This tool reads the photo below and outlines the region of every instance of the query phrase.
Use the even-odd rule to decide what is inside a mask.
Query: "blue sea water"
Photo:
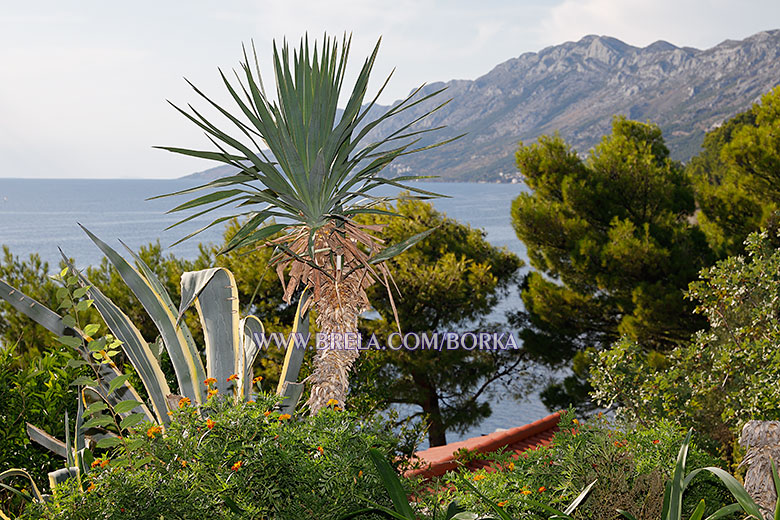
[[[170,230],[164,230],[181,218],[181,214],[165,214],[168,210],[187,198],[145,199],[191,187],[193,180],[108,180],[56,179],[0,179],[0,244],[9,246],[13,254],[25,258],[36,252],[56,270],[60,257],[58,246],[81,267],[98,263],[102,255],[79,227],[79,222],[112,246],[119,246],[118,238],[134,249],[158,239],[165,248],[180,238],[206,225],[218,215],[198,218]],[[431,183],[416,183],[420,188],[440,193],[451,197],[432,200],[435,207],[455,219],[485,230],[488,241],[497,246],[507,248],[527,261],[525,248],[515,235],[510,223],[510,202],[526,188],[520,184]],[[448,440],[453,441],[520,425],[536,420],[548,414],[538,398],[538,393],[533,392],[525,399],[520,401],[507,397],[493,408],[493,415],[479,425],[462,434],[448,433]],[[194,258],[198,256],[198,242],[221,242],[223,228],[218,225],[168,250],[180,258]],[[490,319],[502,321],[505,311],[519,308],[521,304],[517,291],[513,291],[498,307]],[[222,215],[230,214],[230,208],[223,210]]]

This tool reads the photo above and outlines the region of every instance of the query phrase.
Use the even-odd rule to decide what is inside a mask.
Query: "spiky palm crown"
[[[389,271],[383,262],[429,235],[430,229],[392,247],[382,248],[382,241],[370,233],[378,230],[355,222],[353,216],[363,213],[379,213],[400,216],[375,207],[396,197],[376,197],[372,192],[385,185],[408,190],[418,198],[438,195],[402,183],[430,177],[415,175],[387,179],[379,174],[393,159],[452,141],[447,140],[426,146],[418,146],[421,135],[443,127],[415,130],[413,126],[446,104],[441,103],[383,138],[363,146],[366,136],[381,123],[439,94],[441,90],[419,96],[422,86],[374,120],[366,117],[391,77],[386,80],[372,101],[363,107],[369,78],[379,47],[379,41],[363,65],[341,116],[337,121],[339,100],[351,41],[345,34],[341,44],[325,35],[319,53],[316,42],[311,53],[306,37],[292,56],[285,41],[280,52],[274,42],[273,64],[277,88],[275,102],[265,93],[253,45],[254,69],[245,50],[240,73],[234,70],[237,86],[220,70],[221,78],[240,112],[237,116],[217,104],[191,83],[192,88],[230,122],[242,134],[236,138],[221,130],[189,104],[189,111],[173,106],[205,132],[218,151],[206,151],[169,147],[159,147],[177,153],[218,161],[236,167],[239,172],[199,186],[163,196],[188,194],[205,188],[213,191],[173,208],[171,212],[200,209],[176,225],[231,204],[249,211],[214,220],[211,224],[189,235],[184,240],[216,224],[240,215],[248,219],[221,252],[248,246],[273,245],[277,252],[272,258],[284,286],[287,302],[300,284],[311,286],[317,302],[324,282],[339,284],[349,278],[361,297],[365,297],[364,289],[376,280],[388,286]],[[285,283],[283,272],[289,266],[291,278]],[[262,152],[261,142],[266,145],[273,157]],[[269,242],[270,237],[281,232],[282,236]]]

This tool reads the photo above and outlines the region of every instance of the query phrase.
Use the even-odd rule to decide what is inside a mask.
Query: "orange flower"
[[[291,418],[291,415],[289,414],[283,414],[279,416],[278,420],[281,421],[287,420]]]
[[[317,452],[318,450],[320,454],[323,454],[324,452],[324,450],[322,446],[318,446],[317,448]]]
[[[247,400],[246,403],[249,404],[253,404],[256,402],[253,400]]]
[[[160,426],[153,426],[148,429],[146,433],[148,438],[153,439],[154,439],[156,435],[161,434],[162,431]]]
[[[239,460],[231,466],[231,470],[233,471],[237,471],[242,467],[243,463],[241,460]]]
[[[226,381],[229,382],[233,381],[238,379],[238,375],[237,374],[233,374],[229,376]]]
[[[265,417],[267,417],[271,415],[271,412],[269,411],[265,411],[264,414]]]
[[[509,500],[506,500],[499,502],[496,504],[500,507],[505,507],[507,505],[508,501]]]
[[[95,485],[92,481],[87,489],[88,492],[91,492],[95,490]]]
[[[255,384],[256,384],[262,381],[263,380],[263,376],[258,376],[254,378],[253,377],[252,383]]]
[[[189,398],[185,397],[184,397],[180,399],[178,404],[179,408],[183,408],[190,405],[191,404],[191,400]]]
[[[520,492],[524,495],[530,495],[532,493],[531,491],[527,489],[524,489]]]
[[[479,475],[475,475],[473,478],[474,481],[478,481],[482,480],[486,478],[485,475],[481,474],[477,474]]]
[[[507,466],[508,470],[510,470],[510,471],[514,470],[515,466],[513,462],[509,462],[509,464]]]
[[[541,493],[545,491],[546,491],[546,487],[542,486],[537,490]]]
[[[206,423],[207,428],[212,429],[213,429],[216,423],[212,419],[208,419]]]
[[[655,444],[659,444],[660,442],[660,440],[656,439],[657,440],[653,440],[652,443]]]
[[[622,445],[620,441],[614,441],[614,446],[619,447],[623,446]]]
[[[207,398],[209,398],[213,397],[218,394],[218,390],[216,389],[210,389],[208,392]]]
[[[577,418],[573,419],[572,421],[575,425],[579,425],[580,424]]]
[[[362,477],[363,473],[361,469],[358,474],[358,477]]]
[[[167,415],[172,416],[173,414],[173,412],[172,411],[168,411],[167,414]]]
[[[100,461],[100,467],[103,468],[109,464],[109,459],[102,459],[104,460]]]
[[[183,459],[182,460],[181,458],[180,463],[182,467],[186,467],[187,465],[187,461]]]
[[[89,467],[94,468],[100,465],[100,460],[94,460]]]
[[[208,386],[207,387],[212,385],[213,384],[217,383],[217,382],[216,378],[210,377],[205,380],[204,381],[204,385]]]

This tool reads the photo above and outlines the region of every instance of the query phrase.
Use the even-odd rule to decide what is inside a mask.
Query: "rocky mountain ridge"
[[[760,96],[780,83],[780,30],[761,32],[740,41],[727,40],[707,50],[680,47],[661,40],[641,49],[607,36],[587,36],[576,42],[566,42],[508,60],[476,80],[457,80],[426,85],[422,94],[447,87],[442,99],[451,98],[451,102],[423,122],[426,127],[447,125],[438,135],[439,140],[467,132],[465,137],[444,146],[402,158],[389,168],[389,176],[405,174],[437,175],[448,181],[509,181],[517,177],[514,165],[514,152],[519,141],[532,142],[541,135],[557,132],[582,154],[595,145],[609,131],[612,115],[621,114],[630,118],[659,124],[675,159],[686,160],[697,153],[705,132],[759,100]],[[391,119],[378,130],[388,133],[434,105],[432,100],[407,111],[404,118]],[[195,175],[212,178],[217,172],[213,169]],[[390,107],[374,107],[379,112]]]

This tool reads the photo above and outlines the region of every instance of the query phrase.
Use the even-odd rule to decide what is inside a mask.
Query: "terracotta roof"
[[[458,450],[465,449],[482,453],[489,453],[505,447],[519,455],[529,449],[549,444],[554,434],[558,429],[560,414],[556,412],[544,418],[526,425],[440,446],[417,452],[416,457],[423,463],[423,467],[406,472],[406,476],[420,476],[424,478],[439,476],[459,466],[455,459],[455,454]],[[484,460],[476,460],[465,464],[469,470],[474,471],[488,466],[488,462]]]

